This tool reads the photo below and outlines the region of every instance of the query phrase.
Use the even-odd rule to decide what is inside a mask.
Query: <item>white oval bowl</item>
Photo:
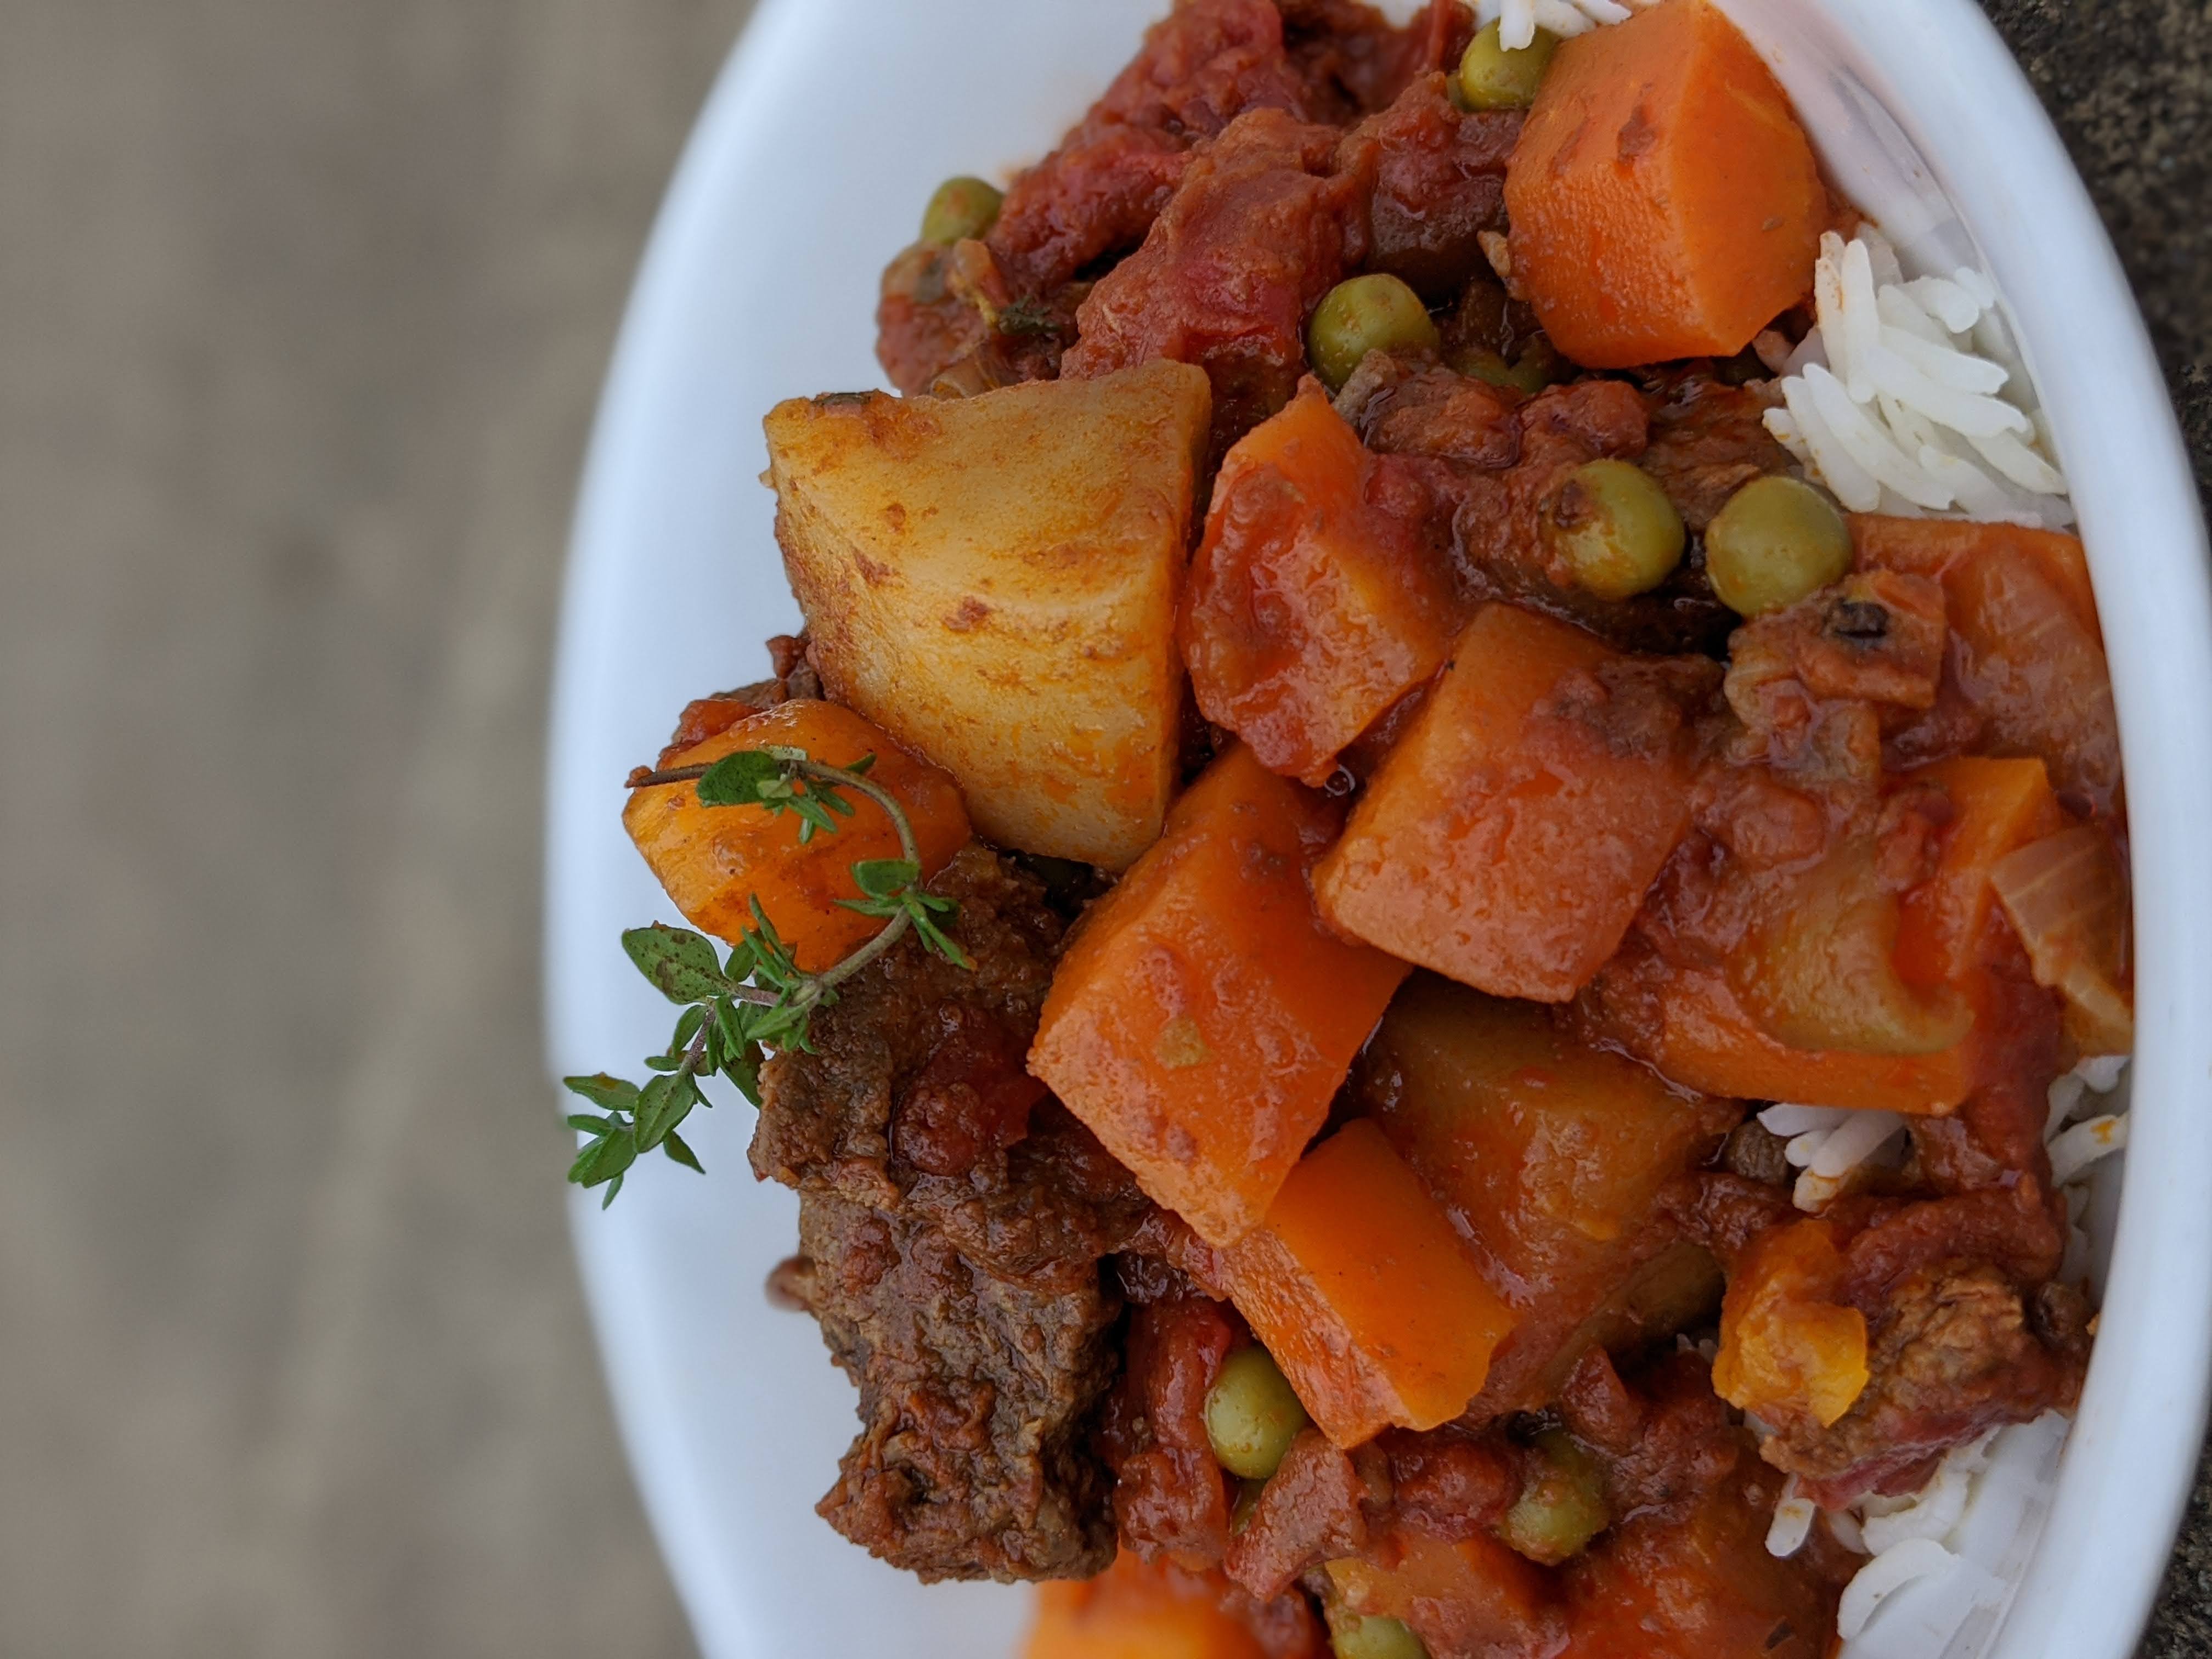
[[[1006,172],[1045,152],[1127,57],[1162,0],[764,0],[691,138],[641,271],[598,420],[575,524],[555,680],[548,816],[545,1012],[556,1074],[623,1068],[665,1041],[668,1010],[620,955],[620,929],[674,914],[619,828],[623,776],[659,747],[685,700],[764,672],[763,636],[797,624],[773,538],[759,420],[782,397],[879,384],[871,326],[878,275],[939,178]],[[1978,256],[1997,279],[2075,492],[2112,661],[2132,815],[2138,1018],[2132,1137],[2121,1187],[2096,1357],[2040,1534],[1989,1559],[2020,1583],[2008,1618],[1968,1628],[1948,1659],[2124,1659],[2158,1586],[2203,1431],[2212,1340],[2212,869],[2200,841],[2212,817],[2212,592],[2189,463],[2124,278],[2066,155],[2006,49],[1971,0],[1723,0],[1787,84],[1838,184],[1924,262]],[[1012,1653],[1028,1598],[990,1585],[923,1587],[848,1547],[811,1512],[854,1428],[851,1389],[830,1366],[811,1321],[768,1306],[763,1277],[795,1245],[795,1200],[749,1176],[750,1110],[727,1097],[690,1137],[711,1172],[704,1180],[655,1159],[607,1212],[579,1195],[574,1237],[621,1425],[657,1534],[708,1659],[894,1652],[907,1659],[984,1659]],[[1893,1652],[1911,1591],[1886,1604],[1866,1638]]]

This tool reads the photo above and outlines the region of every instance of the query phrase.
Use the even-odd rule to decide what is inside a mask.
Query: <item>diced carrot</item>
[[[1848,518],[1859,568],[1882,568],[1944,580],[1970,559],[1998,552],[2014,553],[2028,558],[2063,596],[2076,617],[2093,629],[2100,626],[2091,578],[2081,539],[2069,533],[2004,523],[1856,514]]]
[[[1671,967],[1653,954],[1624,955],[1606,968],[1592,989],[1601,1027],[1676,1083],[1710,1094],[1926,1115],[1948,1114],[1964,1100],[1977,1081],[1977,1053],[1973,1036],[1936,1054],[1898,1055],[1796,1048],[1771,1037],[1745,1011],[1722,971]]]
[[[1414,722],[1374,777],[1342,840],[1317,870],[1315,890],[1323,916],[1341,932],[1493,994],[1559,1002],[1571,998],[1617,948],[1647,890],[1688,824],[1691,770],[1679,711],[1614,697],[1601,676],[1622,659],[1605,645],[1571,627],[1502,604],[1483,608],[1456,642],[1451,663]],[[1635,725],[1635,735],[1610,728],[1615,717]]]
[[[1596,1328],[1587,1324],[1666,1242],[1647,1222],[1662,1186],[1699,1161],[1742,1116],[1740,1105],[1685,1096],[1635,1060],[1581,1042],[1554,1008],[1492,998],[1425,973],[1410,981],[1394,1002],[1361,1061],[1362,1092],[1376,1122],[1473,1242],[1488,1278],[1522,1316],[1494,1358],[1483,1399],[1501,1411],[1542,1409],[1571,1356],[1566,1347],[1634,1327],[1638,1297],[1657,1291],[1660,1304],[1705,1294],[1711,1264],[1673,1263],[1669,1282],[1639,1286]]]
[[[1810,1219],[1768,1231],[1752,1242],[1735,1266],[1723,1304],[1719,1350],[1713,1366],[1713,1389],[1723,1398],[1778,1429],[1808,1421],[1826,1428],[1844,1416],[1869,1382],[1865,1316],[1835,1297],[1844,1265],[1831,1223]]]
[[[1571,360],[1590,368],[1621,368],[1690,356],[1732,355],[1810,290],[1818,242],[1831,210],[1810,146],[1779,84],[1744,36],[1711,0],[1666,0],[1621,24],[1569,40],[1558,50],[1511,159],[1505,186],[1513,277],[1528,296],[1552,342]]]
[[[756,898],[804,970],[829,968],[882,928],[884,921],[842,908],[838,900],[860,898],[850,872],[855,861],[901,857],[895,826],[880,808],[854,793],[846,795],[857,810],[836,832],[801,843],[796,820],[756,806],[705,806],[690,781],[635,790],[623,812],[624,827],[686,920],[708,933],[733,943],[752,922],[748,900]],[[971,837],[969,823],[958,791],[947,775],[902,750],[882,731],[841,705],[820,701],[792,701],[735,724],[691,747],[663,757],[663,770],[713,763],[740,750],[794,747],[830,765],[848,766],[872,754],[877,758],[868,777],[899,799],[912,824],[926,874],[935,874]]]
[[[1555,1651],[1562,1620],[1556,1591],[1544,1571],[1486,1534],[1448,1540],[1401,1525],[1371,1547],[1366,1555],[1330,1561],[1326,1567],[1334,1591],[1346,1609],[1363,1617],[1395,1618],[1414,1630],[1437,1652],[1520,1656]]]
[[[1133,1551],[1123,1550],[1106,1573],[1085,1582],[1050,1582],[1040,1587],[1037,1616],[1023,1652],[1024,1659],[1266,1659],[1266,1650],[1245,1623],[1221,1609],[1225,1584],[1162,1564],[1147,1565]]]
[[[1328,780],[1339,753],[1411,688],[1430,678],[1446,659],[1459,617],[1443,572],[1409,516],[1394,515],[1371,499],[1370,486],[1380,463],[1334,410],[1319,382],[1309,378],[1290,405],[1243,438],[1227,454],[1215,485],[1206,533],[1188,580],[1178,633],[1198,704],[1210,720],[1237,732],[1269,768],[1317,786]]]
[[[1907,982],[1920,987],[1964,986],[1976,964],[1976,955],[1994,895],[1989,878],[1992,866],[2021,844],[2063,828],[2065,823],[2040,760],[1960,757],[1919,770],[1911,779],[1940,785],[1950,799],[1954,812],[1934,876],[1904,895],[1895,957],[1899,973]]]
[[[1361,1118],[1307,1154],[1285,1183],[1263,1225],[1218,1254],[1218,1266],[1232,1300],[1276,1360],[1316,1425],[1340,1447],[1356,1447],[1389,1425],[1427,1430],[1456,1416],[1482,1389],[1492,1351],[1515,1322],[1513,1314],[1486,1284],[1439,1205],[1373,1123]]]
[[[1088,916],[1058,968],[1029,1064],[1159,1203],[1180,1214],[1209,1243],[1227,1243],[1258,1224],[1328,1113],[1329,1102],[1408,967],[1328,932],[1314,912],[1307,874],[1340,823],[1335,805],[1269,771],[1241,744],[1215,762],[1171,810],[1162,837]]]

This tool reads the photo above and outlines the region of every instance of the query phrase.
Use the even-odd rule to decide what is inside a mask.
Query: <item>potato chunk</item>
[[[827,690],[955,777],[981,834],[1003,846],[1124,870],[1158,836],[1175,782],[1182,687],[1174,626],[1212,401],[1203,371],[1161,361],[1092,381],[1031,382],[967,399],[844,396],[783,403],[766,420],[781,544]]]
[[[1541,1409],[1589,1345],[1607,1337],[1666,1336],[1668,1327],[1642,1328],[1639,1316],[1667,1316],[1686,1301],[1692,1310],[1717,1275],[1711,1261],[1680,1261],[1641,1283],[1642,1271],[1663,1255],[1677,1237],[1655,1213],[1659,1193],[1670,1179],[1695,1166],[1743,1115],[1736,1104],[1683,1095],[1628,1058],[1586,1045],[1549,1007],[1495,999],[1425,974],[1407,982],[1364,1053],[1358,1090],[1387,1137],[1447,1208],[1486,1272],[1522,1318],[1495,1358],[1485,1395],[1498,1412]]]

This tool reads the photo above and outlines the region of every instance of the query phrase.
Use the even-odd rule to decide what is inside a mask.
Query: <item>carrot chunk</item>
[[[1731,1279],[1723,1307],[1720,1346],[1713,1367],[1713,1387],[1721,1397],[1777,1428],[1808,1421],[1825,1428],[1844,1417],[1869,1381],[1865,1316],[1835,1297],[1844,1264],[1830,1223],[1809,1219],[1771,1231],[1753,1240]]]
[[[1266,1659],[1266,1650],[1246,1624],[1222,1609],[1226,1584],[1163,1564],[1148,1565],[1125,1549],[1106,1572],[1089,1581],[1047,1583],[1041,1587],[1036,1620],[1024,1650],[1024,1659]]]
[[[848,795],[857,811],[836,833],[800,842],[795,820],[755,806],[710,807],[702,804],[691,782],[636,789],[624,809],[624,826],[666,891],[692,925],[732,943],[753,923],[748,901],[756,898],[803,969],[811,972],[831,966],[884,926],[884,921],[845,909],[837,901],[860,897],[850,871],[856,861],[902,856],[895,827],[881,809],[859,796]],[[871,754],[877,758],[868,776],[899,800],[912,823],[926,874],[935,874],[971,837],[969,823],[959,792],[947,775],[901,750],[884,732],[839,704],[800,699],[742,720],[700,743],[663,757],[664,770],[712,763],[742,750],[794,747],[830,765],[848,766]]]
[[[1518,142],[1506,179],[1512,269],[1553,343],[1571,360],[1591,368],[1621,368],[1689,356],[1733,355],[1808,291],[1829,204],[1809,145],[1782,89],[1751,45],[1711,0],[1668,0],[1616,27],[1592,31],[1559,47]]]
[[[1174,806],[1162,837],[1088,917],[1059,966],[1029,1064],[1159,1203],[1177,1212],[1208,1243],[1226,1243],[1257,1225],[1326,1115],[1332,1097],[1408,966],[1327,932],[1313,911],[1307,872],[1338,830],[1338,808],[1267,769],[1242,745],[1217,761]]]
[[[2065,823],[2041,760],[1960,757],[1922,769],[1911,778],[1940,785],[1951,800],[1954,812],[1934,876],[1903,896],[1896,951],[1897,971],[1915,986],[1965,985],[1974,968],[1981,936],[1994,896],[1990,872],[1999,860],[2026,842],[2062,829]]]
[[[1180,641],[1199,706],[1210,720],[1237,732],[1269,768],[1317,786],[1328,779],[1338,753],[1410,689],[1431,677],[1446,659],[1458,617],[1443,573],[1422,542],[1413,514],[1394,514],[1373,498],[1380,459],[1367,450],[1315,380],[1307,380],[1291,404],[1243,437],[1225,457],[1182,605]]]
[[[1341,932],[1493,994],[1557,1002],[1571,999],[1617,948],[1650,884],[1688,824],[1690,773],[1680,710],[1644,688],[1607,680],[1623,660],[1602,643],[1570,627],[1501,604],[1484,607],[1455,644],[1452,663],[1414,723],[1378,771],[1340,842],[1318,869],[1315,888],[1323,916]]]
[[[1340,1448],[1358,1445],[1390,1424],[1425,1431],[1457,1416],[1483,1387],[1492,1352],[1514,1324],[1514,1315],[1487,1285],[1435,1199],[1372,1122],[1358,1119],[1305,1157],[1284,1185],[1263,1224],[1219,1254],[1220,1268],[1232,1300],[1278,1363],[1316,1425]]]

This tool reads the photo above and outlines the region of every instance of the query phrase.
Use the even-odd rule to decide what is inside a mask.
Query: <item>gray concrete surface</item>
[[[565,1242],[560,1138],[539,1066],[536,946],[543,709],[554,599],[576,465],[625,289],[677,148],[747,6],[736,0],[0,0],[0,1656],[673,1656],[690,1646],[616,1446]]]
[[[542,709],[556,581],[576,461],[627,283],[665,173],[747,0],[0,0],[0,1657],[681,1655],[690,1645],[620,1462],[565,1247],[557,1137],[537,1067],[536,908]],[[2125,246],[2173,372],[2207,357],[2205,60],[2212,25],[2200,0],[1990,0],[2059,113]],[[2212,1653],[2212,1519],[2201,1506],[2148,1653]]]

